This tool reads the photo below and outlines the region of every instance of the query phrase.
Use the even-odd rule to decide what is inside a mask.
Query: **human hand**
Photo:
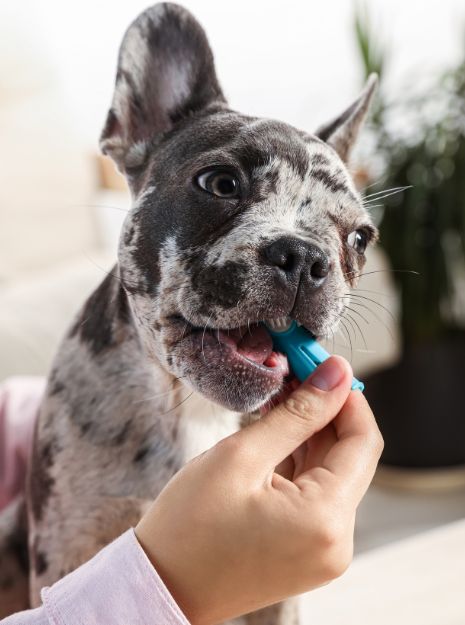
[[[372,478],[382,450],[382,439],[371,411],[362,393],[350,391],[352,372],[347,362],[338,356],[324,362],[313,375],[280,404],[259,420],[221,442],[186,465],[167,485],[136,527],[136,536],[178,604],[193,625],[213,625],[325,584],[343,573],[352,559],[354,525],[356,509]]]

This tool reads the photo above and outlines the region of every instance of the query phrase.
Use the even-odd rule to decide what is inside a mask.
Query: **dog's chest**
[[[177,441],[182,454],[184,463],[190,460],[213,446],[222,439],[232,434],[240,429],[241,413],[233,412],[213,403],[194,392],[191,397],[185,403],[179,418],[178,433]]]

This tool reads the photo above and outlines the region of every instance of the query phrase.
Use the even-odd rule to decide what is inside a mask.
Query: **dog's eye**
[[[196,181],[199,186],[206,191],[218,197],[228,199],[239,197],[240,187],[239,182],[235,176],[227,172],[215,171],[209,171],[203,173],[198,176]]]
[[[355,230],[348,235],[347,241],[348,245],[352,247],[358,254],[362,254],[365,252],[368,242],[368,237],[365,231],[361,230]]]

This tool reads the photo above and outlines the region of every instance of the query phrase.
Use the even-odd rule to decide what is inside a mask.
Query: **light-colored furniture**
[[[303,624],[312,625],[463,625],[465,621],[465,520],[453,524],[442,526],[436,529],[371,551],[357,557],[346,573],[336,581],[305,596],[302,603]]]

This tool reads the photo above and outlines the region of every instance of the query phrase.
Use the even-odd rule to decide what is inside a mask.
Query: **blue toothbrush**
[[[272,322],[268,321],[264,324],[272,337],[275,350],[285,354],[288,359],[289,365],[292,371],[301,382],[305,380],[320,364],[330,356],[323,348],[304,327],[297,324],[296,321],[288,318],[283,318]],[[360,381],[354,378],[351,386],[352,390],[364,391],[364,384]]]

